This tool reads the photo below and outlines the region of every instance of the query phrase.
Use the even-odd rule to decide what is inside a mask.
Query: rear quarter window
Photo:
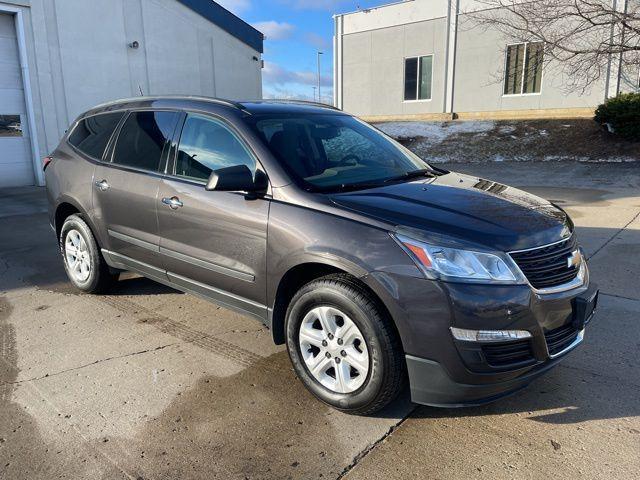
[[[110,138],[123,115],[123,112],[117,112],[97,115],[85,118],[78,123],[68,138],[68,142],[87,156],[97,159],[101,159],[103,155]]]

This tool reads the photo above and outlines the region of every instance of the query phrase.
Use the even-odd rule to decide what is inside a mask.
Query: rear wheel
[[[73,214],[66,219],[61,229],[59,243],[67,276],[73,285],[77,288],[88,293],[97,293],[106,291],[117,278],[117,274],[111,273],[98,247],[92,232],[84,220],[79,215]]]
[[[403,355],[398,335],[390,321],[371,294],[347,275],[330,275],[308,283],[294,295],[287,312],[287,347],[294,367],[299,377],[308,389],[322,401],[342,411],[357,414],[371,414],[381,409],[394,399],[404,386],[406,375]]]

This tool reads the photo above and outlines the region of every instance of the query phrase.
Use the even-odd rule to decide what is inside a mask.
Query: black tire
[[[63,259],[65,270],[70,281],[76,288],[87,293],[102,293],[108,291],[109,289],[117,279],[118,275],[111,272],[103,257],[92,232],[86,222],[77,214],[73,214],[66,218],[60,232],[59,242],[60,252]],[[79,232],[86,245],[86,250],[90,264],[90,268],[87,280],[79,280],[72,272],[65,253],[65,243],[70,232]]]
[[[378,411],[394,400],[406,385],[406,365],[400,340],[391,320],[386,315],[378,300],[353,278],[345,274],[334,274],[317,279],[303,286],[293,297],[287,310],[285,327],[287,348],[295,371],[305,386],[321,401],[343,412],[360,415],[368,415]],[[300,328],[305,315],[314,308],[320,306],[329,306],[344,312],[359,329],[363,336],[369,353],[369,369],[365,383],[352,393],[338,393],[322,385],[310,372],[303,358],[298,339]]]

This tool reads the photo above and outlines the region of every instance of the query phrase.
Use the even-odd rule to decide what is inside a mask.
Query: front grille
[[[518,366],[536,362],[532,354],[529,340],[520,340],[511,342],[496,344],[487,344],[482,346],[483,353],[488,364],[495,367]]]
[[[540,289],[553,287],[567,283],[575,279],[579,272],[579,266],[574,265],[568,266],[568,260],[573,252],[577,250],[577,242],[575,236],[574,235],[561,242],[551,245],[518,252],[511,252],[510,255],[527,278],[530,284],[535,288]]]
[[[573,324],[569,324],[544,333],[549,354],[553,355],[557,354],[565,349],[574,342],[578,335],[578,331]]]

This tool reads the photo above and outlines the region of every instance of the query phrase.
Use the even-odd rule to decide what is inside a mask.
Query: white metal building
[[[81,112],[104,101],[139,95],[183,94],[215,96],[225,98],[261,98],[263,37],[261,33],[211,0],[0,0],[0,186],[43,185],[41,158],[53,149],[72,120]]]

